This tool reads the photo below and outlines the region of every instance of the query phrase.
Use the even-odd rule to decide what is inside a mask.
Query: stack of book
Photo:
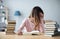
[[[56,22],[51,20],[46,20],[45,23],[45,30],[44,28],[45,32],[45,36],[50,36],[51,38],[54,34],[56,27]]]
[[[14,34],[14,31],[16,22],[14,21],[8,21],[7,29],[6,34]]]

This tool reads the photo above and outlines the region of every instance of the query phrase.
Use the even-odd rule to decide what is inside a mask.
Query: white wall
[[[15,20],[17,18],[13,16],[15,15],[14,14],[16,10],[20,10],[20,11],[22,15],[18,18],[20,20],[17,20],[16,30],[17,30],[22,21],[25,17],[29,17],[28,16],[31,12],[32,8],[35,6],[40,6],[43,10],[45,15],[45,19],[49,19],[57,21],[59,24],[60,22],[60,16],[59,18],[60,14],[60,10],[59,12],[60,8],[59,10],[60,6],[59,8],[60,2],[60,0],[4,0],[4,4],[9,8],[9,19],[11,20]]]
[[[58,11],[59,15],[58,13],[59,23],[60,25],[60,0],[58,0],[58,2],[59,8],[58,6],[59,13]]]

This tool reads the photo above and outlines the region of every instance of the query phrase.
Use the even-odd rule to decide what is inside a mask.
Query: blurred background
[[[36,6],[40,6],[44,12],[44,17],[45,15],[44,19],[47,20],[52,20],[57,21],[57,22],[60,26],[60,0],[3,0],[4,3],[3,4],[8,7],[9,11],[8,9],[9,14],[8,12],[9,16],[9,20],[16,20],[16,24],[17,23],[15,27],[15,33],[18,29],[18,28],[22,22],[24,18],[27,18],[30,14],[32,10],[33,7]],[[20,10],[21,15],[19,16],[15,16],[14,14],[16,13],[14,12],[18,10],[19,12]]]

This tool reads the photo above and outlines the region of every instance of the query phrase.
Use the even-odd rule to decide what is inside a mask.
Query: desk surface
[[[41,35],[36,35],[38,36],[34,35],[36,36],[30,35],[7,35],[3,32],[0,32],[0,39],[60,39],[60,36],[52,37],[48,37]]]

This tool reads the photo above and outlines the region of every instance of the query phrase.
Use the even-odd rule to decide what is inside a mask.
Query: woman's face
[[[45,17],[43,16],[45,15],[41,13],[39,14],[41,18]]]

